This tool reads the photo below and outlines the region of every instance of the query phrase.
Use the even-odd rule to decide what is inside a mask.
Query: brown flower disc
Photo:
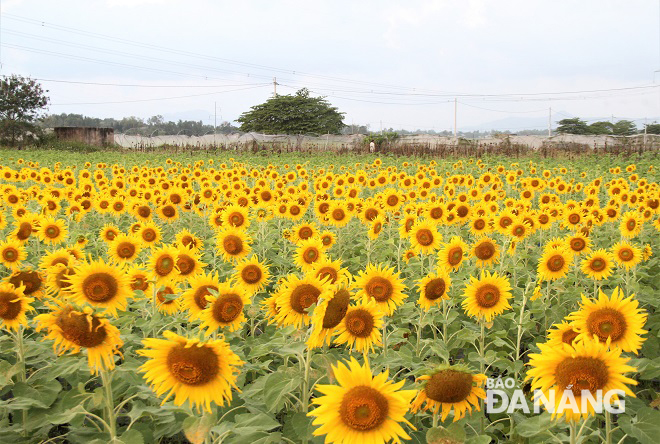
[[[260,282],[263,276],[260,267],[256,265],[251,264],[244,267],[241,272],[241,277],[244,282],[251,285],[256,284]]]
[[[102,344],[108,334],[97,317],[91,317],[91,326],[87,314],[72,312],[71,308],[64,310],[56,320],[55,323],[61,330],[61,334],[64,338],[81,347],[91,348]]]
[[[167,205],[163,207],[161,211],[163,215],[167,218],[173,218],[175,215],[176,217],[176,210],[173,206],[169,205]]]
[[[22,307],[22,301],[16,301],[17,294],[9,292],[0,292],[0,319],[10,321],[16,318],[20,314]]]
[[[10,277],[8,281],[15,287],[24,286],[24,295],[28,296],[40,290],[42,286],[42,280],[38,272],[34,271],[20,271]]]
[[[461,247],[453,247],[448,251],[447,255],[448,261],[451,266],[455,266],[459,264],[461,261],[463,257],[463,251]]]
[[[191,257],[185,254],[180,254],[177,259],[176,265],[181,275],[187,275],[191,273],[195,270],[196,261]]]
[[[5,261],[10,262],[14,262],[18,259],[19,255],[18,250],[13,247],[6,247],[2,252],[2,256]]]
[[[471,374],[450,369],[446,369],[432,375],[426,383],[424,390],[427,397],[437,402],[446,403],[456,403],[466,400],[473,388],[473,379]]]
[[[624,315],[620,312],[611,308],[602,308],[591,313],[587,319],[587,327],[589,332],[589,336],[597,335],[602,342],[606,342],[609,337],[612,341],[616,341],[620,339],[624,336],[627,329],[627,324]]]
[[[373,388],[365,386],[357,386],[352,388],[344,394],[339,410],[339,414],[342,421],[346,426],[359,431],[368,431],[378,427],[388,418],[389,404],[387,398],[377,390]]]
[[[328,266],[324,267],[322,267],[317,271],[316,276],[321,279],[325,279],[329,277],[330,283],[335,283],[339,277],[338,274],[337,270],[332,267]]]
[[[602,259],[597,257],[592,260],[589,264],[589,268],[595,272],[599,272],[603,271],[606,267],[606,261]]]
[[[350,299],[350,293],[345,289],[343,288],[336,292],[333,298],[328,302],[322,324],[323,329],[328,329],[336,327],[343,320],[346,315]]]
[[[103,272],[94,273],[85,278],[82,284],[83,292],[86,298],[94,302],[106,302],[111,300],[116,296],[118,288],[118,284],[115,278],[111,275]]]
[[[32,232],[33,232],[32,225],[28,222],[22,222],[19,227],[16,235],[18,239],[22,241],[28,239]]]
[[[228,219],[231,225],[238,227],[242,226],[245,222],[245,219],[243,215],[239,212],[234,212],[229,215]]]
[[[575,331],[571,328],[563,333],[562,336],[562,342],[571,345],[573,341],[579,334],[579,333]]]
[[[161,276],[166,276],[171,273],[174,268],[175,262],[173,257],[169,255],[165,255],[158,257],[155,263],[155,273]]]
[[[213,285],[203,285],[197,288],[193,296],[194,301],[197,306],[201,309],[205,309],[207,305],[208,301],[207,302],[206,296],[211,295],[210,289],[216,291],[219,289]]]
[[[374,298],[377,302],[383,302],[389,300],[392,295],[394,290],[391,282],[383,277],[374,277],[368,281],[365,287],[366,292],[369,296]]]
[[[489,241],[483,241],[478,244],[475,249],[475,255],[478,259],[483,261],[491,259],[494,255],[496,251],[495,245]]]
[[[151,214],[151,210],[149,206],[143,205],[142,204],[137,210],[138,215],[143,218],[148,218]]]
[[[59,236],[61,231],[60,231],[59,227],[58,227],[54,225],[49,225],[51,226],[47,226],[47,227],[44,232],[45,232],[46,237],[53,239],[58,237]]]
[[[556,272],[561,271],[565,264],[565,260],[563,256],[559,254],[557,254],[552,256],[547,260],[546,265],[549,270],[553,272]]]
[[[343,209],[339,208],[333,210],[331,214],[333,220],[338,221],[343,221],[346,217],[346,215]]]
[[[572,250],[578,252],[582,251],[587,245],[584,239],[580,238],[575,238],[571,239],[570,244]]]
[[[372,208],[368,208],[365,212],[365,217],[368,221],[372,221],[378,216],[378,212],[376,209]]]
[[[346,314],[345,319],[346,328],[353,336],[361,338],[366,338],[370,336],[374,328],[374,317],[369,311],[362,309],[356,309]]]
[[[226,252],[231,255],[236,255],[240,254],[243,250],[243,245],[242,241],[239,236],[233,235],[227,235],[223,240],[223,247]]]
[[[117,247],[116,251],[118,256],[123,259],[130,259],[135,255],[136,251],[136,246],[129,242],[121,242]]]
[[[318,288],[310,284],[302,284],[295,287],[291,293],[290,300],[291,307],[297,312],[302,314],[307,312],[305,310],[318,301],[318,298],[321,292]]]
[[[604,388],[607,384],[609,379],[607,366],[602,360],[590,357],[577,357],[573,358],[565,358],[562,362],[558,364],[555,370],[555,376],[559,390],[564,390],[568,389],[572,390],[574,395],[580,396],[582,390],[587,390],[595,395],[596,391]]]
[[[169,351],[166,361],[168,369],[171,375],[180,382],[186,385],[198,386],[211,382],[217,377],[220,370],[220,365],[218,357],[214,350],[207,346],[198,346],[186,347],[182,344],[178,344]]]
[[[315,247],[309,247],[303,252],[302,257],[303,259],[307,264],[311,264],[315,262],[319,259],[320,254],[317,248]]]
[[[305,240],[308,239],[313,236],[313,231],[310,227],[304,226],[298,232],[298,236],[301,240]]]
[[[446,288],[446,281],[442,278],[437,278],[428,282],[425,287],[425,298],[432,301],[436,300],[440,298],[445,294]]]
[[[433,244],[434,238],[433,233],[428,229],[419,229],[415,234],[416,239],[419,244],[423,246],[428,246],[432,244]]]
[[[153,242],[157,238],[157,234],[155,230],[152,228],[146,228],[141,234],[142,239],[147,242]]]
[[[238,294],[224,294],[219,296],[212,306],[212,315],[215,320],[222,323],[229,323],[235,320],[241,313],[244,305],[242,300]]]
[[[500,298],[500,292],[498,288],[494,285],[490,284],[485,284],[477,288],[476,294],[476,300],[478,305],[483,308],[490,308],[494,306],[499,302]]]

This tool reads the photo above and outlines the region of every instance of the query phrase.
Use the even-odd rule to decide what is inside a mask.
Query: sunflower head
[[[73,275],[68,276],[69,287],[68,292],[73,301],[80,305],[88,304],[97,308],[103,308],[113,316],[117,317],[117,310],[124,310],[127,305],[127,298],[132,295],[129,279],[122,268],[106,263],[102,259],[88,263],[84,262],[75,267]]]
[[[438,267],[437,271],[426,276],[422,279],[418,281],[419,295],[418,303],[427,311],[434,305],[440,304],[442,300],[448,300],[449,298],[448,294],[451,284],[451,280],[448,273],[443,268]]]
[[[511,287],[507,279],[503,276],[499,276],[497,272],[491,274],[488,270],[482,270],[480,277],[478,279],[472,276],[470,278],[470,282],[466,287],[464,291],[464,299],[462,303],[463,307],[468,315],[490,323],[495,316],[499,315],[506,309],[511,308],[509,301],[511,297]]]
[[[393,267],[386,267],[382,265],[377,266],[369,264],[365,271],[361,271],[354,284],[354,288],[359,289],[356,296],[364,301],[375,300],[380,310],[390,316],[398,306],[402,304],[405,298],[403,281]]]
[[[26,312],[34,310],[30,304],[35,300],[24,295],[24,291],[25,287],[21,285],[17,287],[8,282],[0,283],[0,327],[12,330],[18,330],[20,326],[27,326]]]

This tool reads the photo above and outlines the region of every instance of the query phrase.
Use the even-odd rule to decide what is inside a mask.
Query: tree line
[[[617,122],[605,121],[599,121],[589,124],[585,121],[579,118],[570,118],[558,121],[557,133],[565,134],[586,135],[605,135],[628,136],[642,133],[655,134],[660,134],[660,124],[656,123],[648,124],[642,129],[638,129],[635,123],[629,120],[618,120]]]

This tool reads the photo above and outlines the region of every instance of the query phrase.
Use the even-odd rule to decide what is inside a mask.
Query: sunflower
[[[250,297],[245,289],[241,284],[233,285],[227,282],[223,282],[218,286],[217,295],[206,295],[205,298],[207,302],[206,307],[199,315],[199,318],[202,322],[200,329],[207,329],[206,334],[207,336],[214,332],[220,328],[226,328],[232,332],[237,330],[246,319],[242,309],[250,303]]]
[[[58,294],[63,298],[68,297],[71,285],[68,279],[75,274],[73,265],[69,266],[59,263],[46,269],[46,289],[48,294]]]
[[[161,239],[161,230],[159,225],[152,221],[148,221],[143,223],[140,228],[138,234],[139,239],[141,239],[142,243],[148,246],[156,245]]]
[[[27,258],[27,253],[24,247],[20,241],[8,239],[8,240],[0,242],[0,263],[11,270],[15,270],[19,268],[22,261]]]
[[[468,315],[476,317],[487,322],[491,322],[495,316],[500,314],[506,309],[511,308],[509,301],[512,295],[511,291],[511,287],[507,279],[496,272],[491,274],[488,270],[482,270],[479,279],[470,275],[470,282],[465,288],[463,296],[465,298],[462,303],[464,309]]]
[[[445,243],[438,253],[438,261],[439,265],[449,270],[453,269],[455,272],[459,269],[461,265],[468,247],[461,237],[457,236],[453,236],[449,243]]]
[[[607,279],[611,274],[613,269],[614,257],[612,254],[603,249],[595,250],[586,258],[581,263],[581,270],[589,277],[596,280]]]
[[[573,259],[572,251],[564,248],[559,248],[557,249],[549,250],[544,252],[539,261],[537,269],[538,274],[545,280],[556,280],[565,276]]]
[[[190,312],[190,320],[196,320],[202,312],[208,305],[207,297],[213,295],[210,291],[218,292],[221,285],[219,277],[214,273],[201,273],[190,280],[190,287],[182,296],[182,307]]]
[[[553,399],[549,392],[554,391],[555,405],[549,407],[554,410],[551,417],[564,416],[569,420],[578,420],[582,417],[586,418],[595,412],[592,403],[588,402],[586,411],[580,411],[582,404],[582,393],[587,390],[591,399],[596,399],[596,394],[599,389],[603,393],[613,390],[621,390],[627,395],[635,397],[634,393],[630,390],[626,384],[637,385],[636,381],[625,376],[624,373],[637,371],[634,367],[626,365],[630,358],[621,357],[621,349],[615,347],[609,350],[607,344],[600,343],[597,339],[588,339],[559,347],[549,344],[537,344],[541,353],[530,354],[530,360],[529,364],[532,368],[527,372],[527,379],[532,379],[531,386],[532,391],[539,390],[543,393],[546,399]],[[574,411],[572,403],[563,403],[565,390],[572,390],[578,411]]]
[[[99,237],[106,242],[111,242],[115,237],[121,233],[121,232],[117,226],[110,224],[105,224],[100,231]]]
[[[388,268],[383,265],[376,266],[369,264],[365,271],[361,271],[354,284],[354,288],[358,289],[356,296],[366,302],[371,299],[375,299],[378,309],[390,316],[400,304],[401,305],[406,297],[403,291],[405,287],[400,277],[398,272],[395,272],[393,267]]]
[[[146,348],[138,351],[140,355],[149,358],[137,371],[145,373],[144,377],[159,397],[166,393],[163,404],[174,395],[174,405],[179,406],[189,401],[192,406],[196,406],[198,411],[202,408],[211,413],[211,401],[220,406],[232,401],[232,387],[237,389],[236,382],[240,367],[243,363],[222,338],[202,342],[198,339],[188,339],[166,330],[163,334],[165,339],[148,338],[142,341]]]
[[[35,299],[24,295],[25,287],[21,285],[17,287],[8,282],[4,282],[0,284],[0,327],[10,330],[18,330],[20,326],[27,326],[26,312],[34,310],[30,304]]]
[[[151,256],[148,262],[148,268],[152,273],[157,283],[160,283],[171,279],[177,273],[176,264],[176,259],[178,255],[178,251],[175,247],[164,245],[152,251]]]
[[[429,274],[422,279],[418,281],[419,295],[418,304],[427,311],[434,305],[440,304],[442,300],[449,300],[448,292],[451,285],[451,280],[448,274],[443,267],[438,267],[436,273]]]
[[[134,235],[119,234],[109,243],[108,256],[115,262],[119,264],[124,264],[134,262],[142,248],[142,246],[138,239]]]
[[[158,207],[156,212],[160,219],[167,223],[171,223],[179,218],[179,212],[176,206],[171,204],[167,204]]]
[[[192,250],[196,252],[200,252],[203,248],[204,243],[202,239],[192,232],[187,229],[183,229],[176,234],[175,240],[175,244],[180,247],[184,247]]]
[[[77,311],[70,305],[57,301],[54,305],[49,305],[50,312],[36,316],[37,330],[48,329],[48,333],[44,339],[54,339],[53,348],[58,356],[69,350],[74,354],[80,353],[81,348],[86,349],[90,371],[93,375],[103,370],[111,370],[115,367],[114,354],[121,355],[119,348],[123,345],[119,330],[106,319],[93,311],[89,306],[82,311]]]
[[[222,216],[223,226],[229,226],[234,227],[238,229],[244,230],[248,228],[250,224],[250,221],[248,213],[248,209],[236,204],[232,204],[223,211]]]
[[[637,212],[633,211],[628,211],[622,215],[620,224],[619,229],[622,237],[631,238],[635,237],[639,235],[642,229],[643,225],[643,220]]]
[[[330,249],[335,243],[336,241],[336,236],[333,232],[329,231],[325,231],[320,234],[320,238],[323,245],[323,249],[326,250]]]
[[[36,233],[38,229],[38,217],[23,216],[16,218],[15,223],[15,229],[12,233],[12,237],[19,241],[24,243],[28,241],[32,233]]]
[[[454,413],[453,423],[463,418],[467,412],[472,412],[472,406],[476,411],[480,411],[479,401],[486,398],[486,393],[481,387],[488,378],[483,374],[475,374],[461,366],[442,366],[430,374],[421,376],[417,381],[424,381],[424,386],[419,392],[411,405],[411,412],[415,413],[421,409],[428,410],[437,415],[442,410],[441,421],[445,421],[453,407]]]
[[[402,253],[402,258],[407,264],[413,258],[418,256],[416,252],[415,251],[411,249],[408,249]]]
[[[37,231],[37,236],[44,242],[51,244],[57,244],[63,241],[68,233],[64,220],[58,219],[49,216],[43,218],[39,223],[39,227]]]
[[[378,215],[369,225],[368,233],[368,238],[372,240],[376,240],[379,236],[383,229],[385,224],[385,219],[383,215]]]
[[[311,238],[300,242],[299,243],[294,258],[294,263],[301,268],[303,272],[307,272],[313,270],[318,263],[327,260],[321,240],[317,238]]]
[[[79,305],[88,304],[96,308],[103,308],[110,314],[116,318],[118,309],[123,311],[127,305],[127,298],[132,294],[129,278],[120,267],[107,264],[101,259],[88,263],[84,262],[75,266],[73,275],[68,277],[69,286],[68,291],[73,301]]]
[[[641,262],[642,258],[642,253],[640,249],[634,245],[624,241],[622,241],[612,246],[612,252],[614,256],[614,260],[628,270]]]
[[[351,274],[346,268],[342,268],[342,260],[338,259],[333,261],[328,258],[324,258],[323,260],[316,262],[312,271],[316,276],[322,279],[328,279],[333,284],[344,284],[349,285],[352,278]]]
[[[572,320],[575,328],[580,334],[579,339],[587,339],[596,336],[604,343],[608,342],[610,346],[620,347],[624,352],[632,352],[637,354],[642,344],[647,339],[640,336],[648,332],[643,328],[648,316],[643,310],[638,308],[639,304],[633,295],[625,299],[623,293],[618,287],[613,290],[610,298],[600,289],[598,300],[591,300],[582,295],[582,304],[578,311],[569,315],[568,319]]]
[[[245,231],[231,227],[229,227],[218,231],[216,239],[219,253],[221,253],[225,261],[238,261],[246,257],[250,251],[250,246],[251,238]]]
[[[28,297],[40,298],[44,295],[45,279],[43,275],[38,271],[27,268],[14,271],[6,280],[6,282],[10,283],[16,288],[23,287],[23,294]]]
[[[251,295],[255,294],[262,290],[268,282],[270,278],[269,270],[266,264],[259,261],[258,256],[254,255],[248,260],[243,260],[236,265],[236,269],[232,276],[232,279],[240,283],[248,292]]]
[[[154,302],[157,306],[159,311],[166,314],[171,315],[179,312],[181,308],[181,297],[178,297],[180,290],[174,281],[166,282],[160,285],[160,289],[156,293]]]
[[[472,246],[470,252],[472,256],[476,258],[476,265],[479,267],[485,267],[493,264],[499,260],[500,251],[497,243],[492,239],[488,237],[479,237]]]
[[[364,443],[389,442],[400,443],[402,439],[411,439],[399,423],[411,425],[404,417],[415,394],[415,390],[400,390],[405,381],[394,383],[388,380],[388,371],[374,377],[366,361],[362,366],[352,357],[347,366],[341,362],[332,366],[332,372],[339,385],[315,385],[316,390],[325,395],[314,398],[313,402],[319,406],[307,415],[316,417],[312,425],[321,426],[312,433],[316,436],[326,435],[325,442],[329,443],[360,444]]]
[[[178,273],[177,277],[172,278],[178,281],[185,281],[202,272],[206,264],[200,261],[199,254],[185,247],[177,248],[178,252],[175,266]]]
[[[293,274],[289,274],[282,282],[278,290],[276,302],[278,312],[275,319],[278,324],[283,326],[294,325],[297,329],[309,323],[311,319],[308,310],[310,306],[317,303],[319,299],[329,298],[332,290],[332,286],[328,281],[309,274],[301,279]]]
[[[344,317],[336,328],[338,336],[334,339],[334,343],[339,344],[347,344],[352,352],[354,347],[359,353],[368,353],[374,350],[374,345],[378,346],[382,346],[382,335],[381,331],[384,324],[383,318],[384,314],[379,309],[375,300],[361,301],[357,306],[349,306]]]
[[[151,277],[148,271],[145,270],[139,266],[134,265],[125,272],[129,279],[130,286],[133,291],[142,291],[144,295],[149,295],[152,288],[152,282],[150,281]]]
[[[346,315],[352,295],[349,289],[343,285],[334,285],[331,292],[325,293],[327,298],[321,299],[313,313],[312,320],[312,330],[306,345],[310,348],[317,348],[326,344],[330,344],[332,337],[335,333],[337,328]]]
[[[563,344],[572,345],[574,340],[578,339],[579,332],[575,330],[573,323],[562,322],[559,324],[553,324],[553,328],[549,329],[547,334],[548,338],[547,344],[552,345],[556,347],[563,347],[562,343]]]
[[[276,322],[276,318],[279,312],[279,309],[277,305],[277,300],[279,295],[276,293],[262,300],[260,304],[262,309],[266,311],[265,315],[268,325],[272,324]]]
[[[317,225],[313,223],[302,223],[295,226],[291,229],[291,237],[288,239],[295,244],[297,244],[301,241],[309,239],[318,235],[319,233]]]
[[[433,253],[441,244],[442,237],[437,231],[435,226],[428,221],[425,220],[416,222],[411,229],[408,237],[411,243],[412,249],[420,253],[427,254]]]

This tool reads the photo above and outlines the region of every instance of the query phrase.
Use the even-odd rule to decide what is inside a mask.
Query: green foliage
[[[578,118],[559,120],[559,125],[556,131],[559,133],[581,135],[611,135],[626,136],[636,134],[637,130],[635,123],[628,120],[620,120],[615,123],[608,121],[601,121],[595,122],[589,125],[584,121]]]
[[[3,77],[0,81],[0,140],[4,143],[14,146],[19,141],[24,141],[29,135],[34,136],[38,135],[39,129],[35,124],[41,112],[47,105],[49,100],[40,84],[30,78],[14,75]]]
[[[250,111],[243,113],[236,121],[241,123],[240,130],[247,132],[258,132],[268,134],[339,134],[344,126],[343,119],[344,113],[340,113],[336,107],[332,107],[323,97],[310,97],[308,89],[304,88],[291,95],[278,95],[259,105],[253,106]]]
[[[571,118],[569,119],[563,119],[558,122],[559,125],[556,130],[558,133],[565,134],[575,134],[582,135],[589,134],[589,128],[586,122],[578,118]]]
[[[369,135],[364,138],[364,143],[368,145],[372,141],[377,145],[375,146],[380,146],[385,143],[390,143],[398,139],[400,136],[398,132],[390,131],[374,134]]]
[[[637,128],[634,122],[627,120],[618,120],[613,126],[612,131],[614,135],[620,135],[625,136],[632,135],[638,133]]]
[[[660,123],[655,123],[654,121],[654,123],[646,125],[646,132],[649,134],[655,134],[660,135]]]

